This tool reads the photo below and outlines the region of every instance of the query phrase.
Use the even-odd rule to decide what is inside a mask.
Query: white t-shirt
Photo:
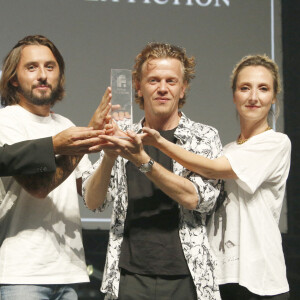
[[[81,173],[91,167],[90,161],[85,156],[75,170],[64,182],[55,189],[44,199],[38,199],[33,197],[24,190],[13,177],[0,177],[0,283],[15,284],[65,284],[89,281],[86,269],[81,232],[81,224],[76,184],[76,178],[81,178]],[[73,125],[71,121],[57,114],[52,113],[47,117],[41,117],[31,113],[17,104],[0,109],[0,146],[5,143],[10,144],[24,140],[52,136]]]
[[[228,159],[232,168],[238,177],[238,180],[226,180],[225,187],[227,197],[223,204],[214,214],[210,220],[208,227],[208,234],[211,247],[218,260],[218,267],[217,276],[219,284],[232,283],[238,283],[254,293],[260,295],[274,295],[286,292],[290,289],[286,277],[286,271],[280,232],[278,226],[290,164],[291,144],[289,138],[284,134],[269,130],[253,137],[243,144],[239,145],[234,141],[224,147],[224,154]]]

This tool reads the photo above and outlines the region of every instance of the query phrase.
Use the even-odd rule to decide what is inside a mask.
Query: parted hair
[[[276,98],[276,105],[274,112],[272,108],[269,113],[269,124],[270,122],[270,118],[273,114],[277,118],[279,114],[280,109],[279,104],[277,97],[281,90],[280,77],[279,70],[278,66],[275,61],[270,58],[265,54],[261,55],[258,54],[254,55],[249,55],[244,57],[237,63],[232,72],[231,77],[231,86],[233,94],[236,90],[236,85],[238,76],[242,69],[249,66],[262,66],[266,68],[271,73],[273,80],[273,88],[274,98]]]
[[[273,79],[273,83],[274,93],[275,96],[279,93],[281,89],[280,82],[280,78],[278,65],[271,59],[266,55],[261,55],[257,54],[259,55],[249,55],[244,57],[237,63],[232,72],[231,79],[231,87],[233,92],[235,92],[237,79],[239,74],[242,69],[248,66],[262,66],[269,70],[272,75]]]
[[[63,99],[65,92],[64,88],[65,80],[65,65],[64,60],[61,54],[54,44],[50,40],[45,37],[41,35],[31,35],[25,37],[17,43],[7,55],[3,61],[2,74],[0,82],[1,105],[6,106],[16,104],[19,102],[17,91],[18,88],[11,83],[17,79],[17,67],[19,63],[21,57],[22,49],[27,46],[32,45],[40,45],[48,47],[52,52],[59,66],[60,76],[58,87],[58,96],[56,101],[59,101]]]

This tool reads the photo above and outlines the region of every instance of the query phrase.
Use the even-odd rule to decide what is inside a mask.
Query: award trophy
[[[122,120],[129,125],[129,129],[133,128],[132,127],[132,79],[131,70],[123,69],[111,69],[111,83],[112,97],[111,101],[112,107],[112,117],[115,121]]]

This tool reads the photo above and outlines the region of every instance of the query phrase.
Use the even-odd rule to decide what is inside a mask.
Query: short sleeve
[[[289,138],[285,135],[280,133],[275,133],[270,131],[270,132],[256,136],[244,144],[240,145],[233,143],[224,148],[224,153],[230,163],[233,170],[236,174],[238,178],[236,181],[239,186],[247,192],[253,194],[262,183],[266,181],[275,182],[279,182],[283,177],[287,177],[290,165],[291,145]]]

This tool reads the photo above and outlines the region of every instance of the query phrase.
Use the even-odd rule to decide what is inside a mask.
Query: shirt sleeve
[[[52,138],[50,137],[20,142],[12,145],[5,145],[0,148],[0,176],[12,176],[18,174],[31,174],[49,172],[54,172],[56,168],[55,159],[53,148]]]
[[[206,179],[198,174],[193,172],[189,172],[187,178],[193,183],[195,188],[198,195],[198,204],[195,210],[201,213],[210,213],[213,209],[215,205],[217,198],[219,194],[220,185],[220,181],[214,180]],[[196,140],[191,143],[191,150],[195,153],[206,157],[212,159],[216,158],[222,155],[222,147],[220,139],[216,129],[214,133],[209,139]]]
[[[77,179],[82,177],[84,172],[85,172],[92,168],[92,165],[89,159],[87,154],[85,154],[82,158],[78,165],[75,169],[75,175]]]
[[[230,147],[225,150],[225,155],[229,161],[233,170],[236,174],[238,178],[236,181],[238,185],[248,193],[253,194],[264,181],[275,182],[281,181],[283,177],[287,178],[290,165],[291,145],[289,138],[283,134],[276,135],[278,136],[262,138],[258,140],[249,140],[246,144]]]

